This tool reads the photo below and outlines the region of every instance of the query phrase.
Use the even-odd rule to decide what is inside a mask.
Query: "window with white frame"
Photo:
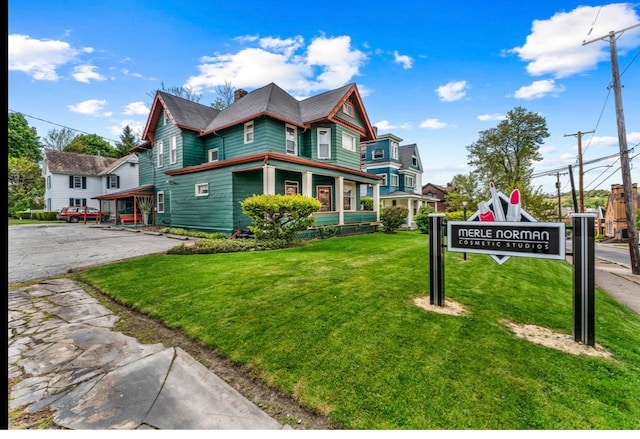
[[[160,190],[157,194],[157,209],[158,213],[164,213],[165,207],[165,201],[164,192]]]
[[[350,151],[356,151],[356,138],[353,136],[347,133],[343,133],[342,136],[342,147]]]
[[[73,184],[72,188],[77,189],[86,189],[86,180],[81,176],[73,176],[72,178]],[[84,184],[82,183],[85,182]]]
[[[348,102],[345,102],[343,105],[343,113],[344,113],[351,117],[354,117],[354,109],[352,104]]]
[[[297,155],[297,128],[291,125],[287,124],[285,125],[286,147],[286,154]]]
[[[208,196],[209,194],[209,184],[207,183],[200,183],[195,185],[195,196],[199,197],[204,196]]]
[[[381,177],[382,177],[382,179],[380,183],[381,186],[387,186],[387,174],[385,173],[381,174],[376,174]]]
[[[250,143],[252,143],[254,139],[254,123],[255,122],[251,121],[250,122],[246,122],[244,125],[244,142],[245,144]]]
[[[345,182],[343,190],[343,209],[346,211],[355,210],[356,202],[356,189],[354,183],[350,183]]]
[[[399,176],[396,174],[391,174],[391,186],[395,186],[395,187],[399,186]]]
[[[170,139],[170,164],[175,164],[177,161],[177,140],[175,135],[172,135]]]
[[[405,175],[405,187],[409,188],[413,188],[414,186],[414,177],[409,175]]]
[[[163,113],[163,126],[166,126],[167,124],[167,120],[168,118],[166,110],[164,110]]]
[[[159,140],[156,145],[157,147],[157,167],[163,167],[163,141]]]
[[[219,149],[217,148],[212,149],[208,150],[208,161],[211,162],[215,162],[219,160]]]
[[[112,174],[107,176],[107,184],[109,189],[118,188],[119,186],[119,179],[117,175]]]
[[[327,128],[318,128],[317,132],[318,138],[318,159],[330,159],[330,146],[331,130]]]
[[[416,155],[414,155],[416,154],[412,155],[412,165],[416,167],[418,166],[418,159]]]
[[[391,141],[391,159],[396,160],[398,159],[398,150],[399,146],[398,142],[394,141]]]
[[[380,159],[384,158],[384,152],[382,148],[375,148],[373,151],[373,159]]]

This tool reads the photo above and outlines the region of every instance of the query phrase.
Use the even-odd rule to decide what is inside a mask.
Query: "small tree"
[[[251,218],[254,224],[249,227],[257,239],[283,239],[291,242],[297,232],[307,229],[315,223],[315,219],[311,214],[321,209],[320,201],[312,197],[298,195],[287,195],[277,194],[275,195],[255,195],[244,200],[240,203],[244,214]]]
[[[418,228],[422,234],[430,234],[429,225],[429,215],[435,212],[435,208],[431,206],[427,205],[422,205],[419,210],[414,219]]]
[[[362,198],[361,196],[361,202],[363,209],[363,210],[372,211],[373,209],[374,202],[372,197],[367,196],[363,196]]]
[[[384,208],[381,214],[381,221],[383,224],[383,229],[385,233],[395,233],[400,226],[402,225],[408,214],[408,209],[404,207],[398,206],[392,206]]]

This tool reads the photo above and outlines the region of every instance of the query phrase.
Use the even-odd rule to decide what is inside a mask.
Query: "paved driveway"
[[[73,269],[82,268],[155,253],[161,253],[185,242],[176,237],[133,231],[114,227],[84,224],[65,224],[29,225],[8,226],[8,283],[25,282],[64,274]]]

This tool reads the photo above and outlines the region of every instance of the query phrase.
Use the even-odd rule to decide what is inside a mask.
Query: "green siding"
[[[233,175],[233,184],[234,188],[233,203],[233,214],[234,220],[232,225],[234,230],[239,229],[246,229],[253,224],[252,220],[242,213],[242,209],[240,203],[247,198],[256,195],[263,194],[263,184],[262,171],[253,171],[251,172],[247,172],[237,173]]]

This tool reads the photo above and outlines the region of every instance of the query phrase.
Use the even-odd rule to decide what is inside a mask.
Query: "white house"
[[[95,197],[138,187],[139,180],[137,155],[133,154],[120,158],[112,158],[52,150],[46,150],[42,170],[45,181],[45,209],[49,211],[58,211],[65,206],[84,206],[100,208],[99,201]]]

